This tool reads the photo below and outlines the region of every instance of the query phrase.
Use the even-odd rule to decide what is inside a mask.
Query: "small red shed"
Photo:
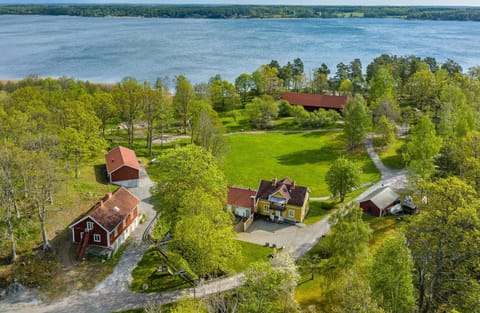
[[[106,163],[107,176],[110,183],[111,183],[127,187],[138,187],[140,166],[135,153],[133,150],[120,146],[109,151],[105,157]]]
[[[77,251],[81,261],[88,246],[94,246],[105,249],[110,253],[116,251],[121,244],[127,239],[130,234],[139,224],[138,213],[138,209],[139,199],[132,194],[128,189],[121,187],[112,193],[108,193],[78,220],[69,226],[72,231],[72,238],[73,242],[79,244]]]
[[[400,203],[400,199],[399,195],[387,186],[378,189],[374,191],[361,200],[359,204],[364,212],[378,217],[383,216],[387,214],[389,209],[395,205],[395,204]]]
[[[297,93],[284,93],[282,96],[282,100],[286,100],[292,105],[298,105],[302,106],[307,110],[311,111],[321,109],[332,109],[340,112],[344,109],[346,104],[347,98],[346,96],[326,95],[319,94]]]

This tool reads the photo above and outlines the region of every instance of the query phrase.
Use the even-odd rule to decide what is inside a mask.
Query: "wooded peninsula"
[[[468,7],[428,7],[394,6],[390,7],[380,6],[281,6],[271,5],[267,6],[251,5],[222,5],[218,6],[206,5],[80,5],[74,4],[68,5],[0,5],[0,15],[60,15],[94,17],[134,17],[157,18],[198,18],[221,19],[246,18],[390,18],[434,20],[480,21],[480,8]]]

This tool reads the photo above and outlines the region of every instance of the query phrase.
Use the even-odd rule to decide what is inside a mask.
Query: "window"
[[[289,210],[289,217],[290,217],[294,218],[295,216],[295,211],[293,210]]]
[[[101,240],[101,235],[99,234],[94,234],[94,242],[100,242]]]
[[[87,222],[87,230],[92,230],[93,228],[93,222]]]
[[[263,210],[264,208],[264,212],[269,212],[269,206],[268,205],[264,205]]]

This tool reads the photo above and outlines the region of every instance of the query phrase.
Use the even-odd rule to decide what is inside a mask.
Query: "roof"
[[[107,172],[109,174],[120,168],[124,166],[128,166],[139,171],[140,167],[135,153],[133,150],[120,146],[109,151],[105,156]]]
[[[310,191],[308,187],[299,186],[294,183],[290,178],[287,177],[279,181],[274,179],[270,181],[261,180],[258,189],[256,197],[257,199],[268,200],[270,195],[274,194],[278,192],[287,200],[287,204],[298,206],[303,206],[306,196]]]
[[[368,195],[363,199],[359,202],[371,201],[378,208],[382,210],[386,209],[389,206],[396,201],[399,200],[399,195],[395,192],[389,187],[388,186],[386,187],[380,188],[374,191]]]
[[[124,187],[121,187],[114,192],[105,194],[105,197],[95,204],[90,210],[86,212],[85,216],[89,216],[91,217],[108,231],[113,231],[118,224],[122,222],[125,218],[138,204],[140,200]]]
[[[282,99],[288,101],[292,105],[300,105],[309,107],[313,107],[329,109],[335,109],[340,110],[344,108],[346,104],[347,98],[346,96],[323,95],[319,94],[295,93],[286,93],[282,95]]]
[[[255,197],[256,193],[256,190],[253,190],[249,188],[248,189],[239,187],[228,187],[227,200],[227,204],[245,208],[252,208],[252,204],[251,197]]]

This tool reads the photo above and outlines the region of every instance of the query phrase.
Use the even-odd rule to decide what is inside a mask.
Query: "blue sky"
[[[323,0],[241,0],[239,1],[231,0],[150,0],[0,0],[0,4],[9,4],[16,3],[20,4],[49,3],[94,3],[98,4],[117,3],[132,3],[130,4],[141,3],[170,4],[272,4],[295,5],[405,5],[428,6],[480,6],[480,0],[462,0],[458,1],[446,0],[425,0],[421,1],[415,0],[400,0],[396,1],[380,0]]]

